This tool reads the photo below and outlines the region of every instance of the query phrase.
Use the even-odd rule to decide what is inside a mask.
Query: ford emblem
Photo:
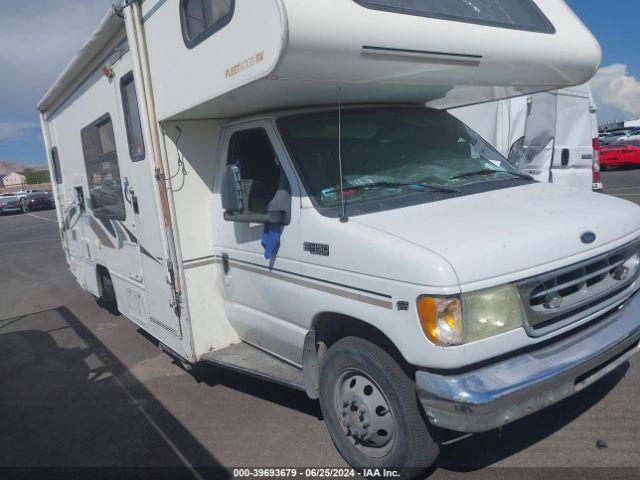
[[[593,232],[589,231],[587,232],[586,232],[581,235],[581,239],[582,243],[587,244],[591,244],[595,242],[597,238],[596,234]]]

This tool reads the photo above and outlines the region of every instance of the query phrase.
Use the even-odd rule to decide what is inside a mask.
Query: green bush
[[[23,173],[26,178],[26,184],[33,184],[50,183],[50,174],[48,170],[38,170],[30,168],[26,168]]]

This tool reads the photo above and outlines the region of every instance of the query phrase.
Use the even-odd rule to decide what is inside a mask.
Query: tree
[[[50,174],[48,170],[39,170],[31,168],[26,168],[23,173],[26,179],[25,184],[33,184],[50,183]]]

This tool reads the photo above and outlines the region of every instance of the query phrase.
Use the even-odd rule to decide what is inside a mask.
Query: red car
[[[635,165],[640,165],[640,140],[627,140],[608,145],[603,145],[600,154],[600,164],[603,169],[613,167]]]

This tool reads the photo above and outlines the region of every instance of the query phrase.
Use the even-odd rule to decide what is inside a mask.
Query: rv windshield
[[[323,214],[332,215],[331,210],[340,206],[343,190],[351,214],[378,211],[521,184],[526,178],[509,164],[498,152],[468,127],[448,113],[424,108],[357,108],[342,110],[341,139],[340,146],[338,140],[338,114],[336,110],[284,117],[278,121],[279,128],[309,194]],[[340,153],[342,158],[343,188],[341,192],[338,161]]]

